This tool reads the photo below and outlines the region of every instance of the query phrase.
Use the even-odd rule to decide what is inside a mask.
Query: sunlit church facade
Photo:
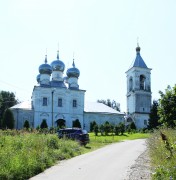
[[[104,123],[107,121],[115,125],[121,122],[125,123],[126,125],[133,120],[138,128],[146,127],[148,122],[151,104],[151,82],[150,73],[151,69],[147,67],[140,54],[140,49],[139,45],[136,49],[136,57],[132,66],[126,73],[127,75],[127,113],[121,113],[101,103],[93,102],[85,102],[85,97],[86,91],[79,88],[79,84],[78,82],[80,74],[79,69],[75,65],[74,58],[73,61],[72,67],[67,69],[65,78],[64,76],[65,64],[59,57],[59,52],[57,52],[57,59],[48,64],[47,56],[45,56],[44,64],[39,65],[39,74],[37,77],[37,81],[38,85],[34,86],[31,99],[31,102],[23,102],[12,107],[11,109],[14,115],[16,129],[22,129],[26,120],[30,123],[30,127],[36,128],[39,127],[44,119],[47,123],[48,127],[57,127],[59,126],[72,127],[73,121],[77,120],[81,123],[81,127],[89,131],[90,127],[90,122],[96,121],[99,125]]]

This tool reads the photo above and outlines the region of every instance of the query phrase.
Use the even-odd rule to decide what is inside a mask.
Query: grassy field
[[[176,178],[176,130],[172,129],[162,129],[154,132],[147,141],[148,143],[149,150],[151,159],[151,164],[153,168],[154,172],[153,177],[154,180],[168,180],[166,179],[175,180]]]
[[[91,150],[95,150],[96,149],[104,146],[111,143],[119,142],[125,140],[129,140],[140,139],[147,138],[151,135],[150,134],[146,133],[134,133],[132,134],[124,133],[124,135],[115,136],[111,135],[107,136],[103,136],[99,135],[100,136],[95,136],[94,133],[89,133],[90,139],[90,143],[86,146],[91,148]]]
[[[69,140],[62,140],[58,138],[56,134],[42,134],[37,132],[30,133],[23,131],[17,131],[0,131],[0,179],[7,180],[14,180],[27,179],[43,171],[47,168],[53,165],[57,162],[61,160],[66,159],[85,153],[89,152],[108,144],[125,140],[129,140],[149,137],[149,134],[125,134],[122,136],[96,136],[92,133],[90,133],[90,143],[85,147],[81,147],[77,142]]]

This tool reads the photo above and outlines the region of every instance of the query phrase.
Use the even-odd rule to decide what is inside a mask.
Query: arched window
[[[144,75],[140,75],[140,90],[145,90],[145,83],[146,79]]]
[[[133,81],[132,77],[130,77],[129,82],[129,91],[132,91],[133,89]]]

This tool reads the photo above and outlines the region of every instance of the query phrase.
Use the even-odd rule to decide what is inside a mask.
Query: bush
[[[9,109],[8,109],[4,112],[3,117],[3,119],[2,124],[3,128],[12,129],[14,128],[15,122],[13,114],[11,110]]]
[[[115,131],[115,135],[119,135],[120,133],[120,129],[119,125],[116,125],[115,128],[114,133]]]
[[[119,126],[120,131],[121,135],[123,135],[125,131],[125,127],[124,123],[120,122],[118,126]]]
[[[104,125],[104,130],[106,137],[111,131],[111,126],[107,120]]]
[[[99,128],[101,135],[104,135],[104,125],[102,123],[99,127]]]
[[[59,160],[66,159],[80,154],[80,147],[78,143],[74,141],[68,140],[61,140],[54,134],[40,134],[36,132],[32,133],[27,132],[23,130],[24,131],[12,131],[8,130],[6,131],[0,131],[0,179],[16,180],[28,179],[33,176],[43,171],[47,168],[55,164]]]
[[[72,122],[72,127],[81,128],[81,124],[79,120],[77,118],[76,120]]]
[[[136,126],[134,122],[132,122],[128,125],[127,130],[127,132],[130,133],[135,133],[136,131]]]
[[[30,127],[29,121],[27,119],[24,123],[23,127],[27,129],[31,128]]]
[[[98,135],[99,128],[98,130],[98,125],[95,125],[94,128],[95,137],[96,136]]]
[[[40,126],[41,129],[48,128],[48,127],[47,123],[45,119],[44,118]]]
[[[94,121],[92,122],[90,122],[90,132],[93,132],[94,130],[94,126],[98,124]]]

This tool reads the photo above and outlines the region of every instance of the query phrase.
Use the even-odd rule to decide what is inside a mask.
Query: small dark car
[[[78,141],[80,144],[85,146],[88,142],[89,144],[90,138],[89,140],[89,135],[86,130],[85,130],[78,128],[64,128],[66,129],[62,129],[58,130],[58,137],[61,138],[66,138]]]

